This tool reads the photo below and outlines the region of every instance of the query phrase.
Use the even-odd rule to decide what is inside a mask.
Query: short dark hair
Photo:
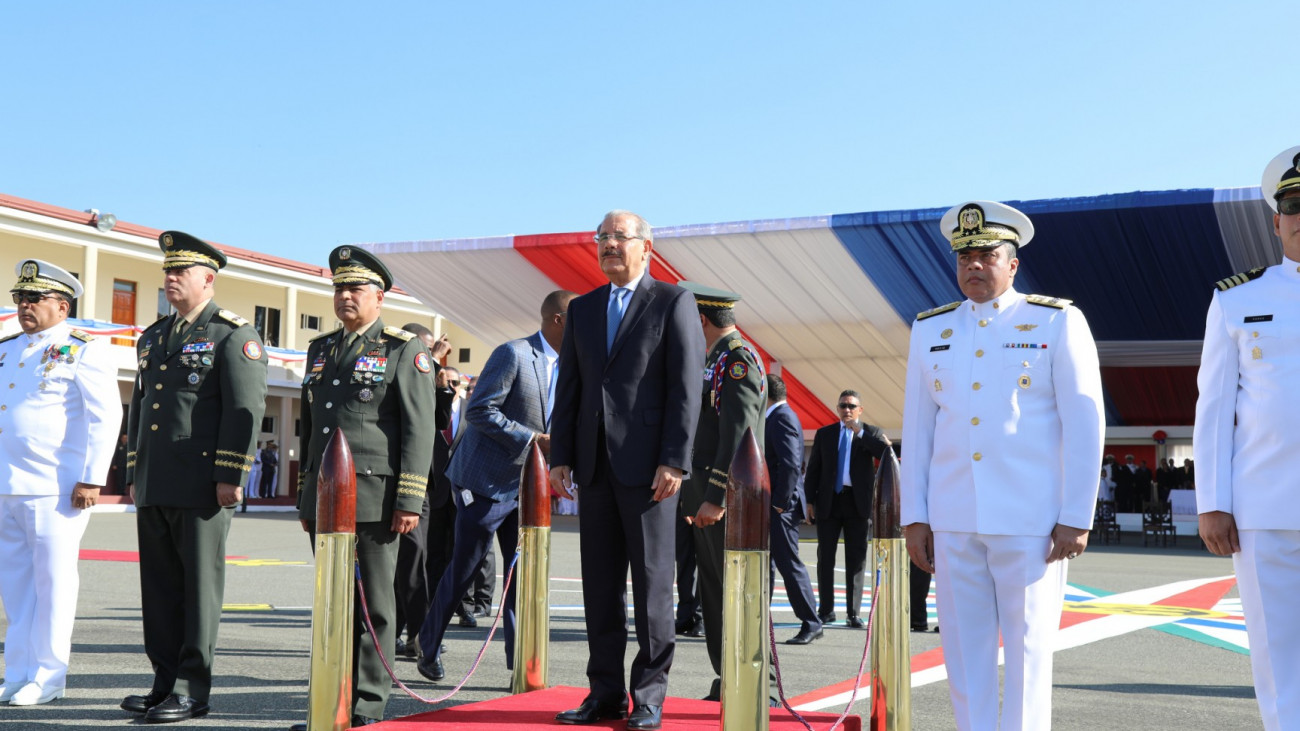
[[[736,322],[734,310],[729,309],[717,309],[701,310],[701,314],[715,327],[721,328],[734,326]]]
[[[859,406],[861,403],[861,398],[859,393],[855,390],[850,389],[846,389],[840,393],[838,398],[842,399],[846,397],[853,397],[859,400]]]
[[[433,339],[437,338],[427,326],[417,323],[412,322],[404,325],[402,329],[422,338],[427,337]]]
[[[786,400],[787,396],[787,387],[782,377],[777,374],[767,374],[767,384],[769,395],[769,400],[774,403]]]
[[[576,293],[566,290],[556,290],[547,295],[541,306],[541,315],[544,319],[555,315],[565,313],[567,309],[569,301],[576,297]]]

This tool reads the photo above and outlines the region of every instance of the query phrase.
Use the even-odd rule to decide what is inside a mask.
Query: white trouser
[[[44,496],[0,496],[0,596],[9,622],[5,638],[5,685],[35,682],[47,689],[65,687],[79,585],[78,568],[79,545],[89,518],[88,511],[71,508],[71,495]]]
[[[1047,536],[1016,536],[945,532],[934,532],[937,610],[942,630],[942,644],[957,728],[968,731],[1050,729],[1051,723],[1052,660],[1061,614],[1067,562],[1046,563],[1051,539]],[[998,719],[998,650],[1000,629],[1005,657],[1005,680],[1001,724]]]
[[[1240,530],[1239,535],[1241,551],[1232,556],[1246,621],[1255,689],[1264,727],[1270,731],[1300,728],[1300,623],[1296,619],[1296,604],[1300,597],[1300,530]]]

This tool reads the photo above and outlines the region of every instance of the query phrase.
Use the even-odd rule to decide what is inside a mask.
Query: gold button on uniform
[[[159,391],[163,390],[163,384],[159,383],[155,385],[155,389]]]
[[[986,327],[988,323],[989,322],[985,319],[981,319],[978,323],[980,327]]]
[[[995,309],[999,309],[1000,308],[1000,304],[998,302],[994,302],[993,304],[993,308]]]
[[[979,349],[975,352],[976,357],[983,357],[984,353],[983,349]]]
[[[981,420],[977,417],[972,417],[971,422],[972,425],[979,425],[980,421]]]
[[[972,386],[973,390],[977,391],[981,389],[981,383],[978,382],[974,382]]]
[[[162,364],[159,366],[159,370],[166,371],[168,366],[166,364]]]
[[[1022,367],[1027,367],[1029,366],[1029,362],[1026,360],[1027,361],[1022,361]]]
[[[1252,336],[1254,338],[1258,338],[1259,336],[1259,332],[1257,331],[1253,331]]]
[[[23,368],[25,367],[25,363],[21,362],[19,364],[19,368]]]
[[[156,410],[160,409],[160,404],[155,402],[152,406],[153,409]]]
[[[982,460],[982,454],[979,452],[975,452],[973,455],[973,460],[978,462]]]
[[[158,424],[154,424],[150,426],[151,431],[157,431],[158,429]]]

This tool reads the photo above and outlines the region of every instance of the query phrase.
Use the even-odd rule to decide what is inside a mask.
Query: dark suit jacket
[[[631,298],[610,352],[606,353],[606,314],[611,286],[606,284],[570,302],[562,346],[552,421],[551,465],[571,467],[576,484],[590,484],[597,462],[594,448],[603,418],[609,462],[618,481],[626,485],[649,486],[659,464],[690,472],[691,451],[700,408],[702,367],[706,345],[693,295],[680,287],[658,281],[646,273]]]
[[[817,517],[828,515],[838,479],[839,463],[839,442],[841,423],[837,422],[818,429],[815,435],[805,481],[805,487],[808,501],[815,506]],[[872,503],[872,493],[875,469],[872,459],[881,455],[887,447],[883,432],[875,425],[865,424],[863,433],[851,441],[850,464],[850,480],[855,503],[861,515],[870,516]]]
[[[786,404],[782,404],[766,417],[764,454],[769,474],[772,506],[801,518],[803,513],[802,501],[803,483],[802,471],[804,446],[802,428],[797,416]]]
[[[516,498],[526,455],[535,435],[545,433],[545,402],[550,380],[540,332],[526,338],[509,341],[495,348],[480,374],[463,416],[468,423],[447,468],[446,475],[454,485],[500,502]]]

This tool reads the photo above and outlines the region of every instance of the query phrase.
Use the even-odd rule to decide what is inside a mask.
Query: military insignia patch
[[[261,345],[255,340],[248,340],[243,347],[243,352],[245,356],[252,360],[258,360],[261,358],[263,351]]]
[[[953,334],[953,330],[950,328],[948,328],[943,330],[940,334],[941,339],[946,339],[950,338]]]
[[[430,356],[425,352],[420,352],[416,354],[414,364],[417,370],[423,373],[429,373],[431,370],[431,363]]]
[[[740,380],[746,377],[748,373],[748,366],[743,362],[736,362],[731,365],[728,371],[730,377],[735,380]]]
[[[1261,348],[1257,346],[1252,348],[1251,354],[1253,360],[1260,360],[1263,356]]]
[[[22,266],[21,277],[25,279],[31,279],[35,278],[38,272],[37,265],[33,262],[27,261]]]
[[[1027,332],[1031,331],[1037,327],[1037,324],[1033,323],[1028,323],[1024,324],[1019,324],[1014,326],[1018,331]]]
[[[934,387],[934,391],[939,392],[943,390],[941,381],[939,379],[935,379],[933,386]]]
[[[1028,389],[1031,384],[1031,379],[1029,375],[1021,375],[1018,381],[1018,385],[1023,389]]]
[[[346,261],[350,259],[350,248],[344,248],[340,249],[339,254],[339,258]]]

